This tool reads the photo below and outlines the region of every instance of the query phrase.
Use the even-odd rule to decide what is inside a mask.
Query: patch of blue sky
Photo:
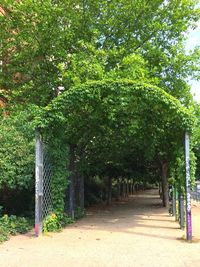
[[[188,37],[185,46],[186,52],[190,52],[189,51],[194,49],[195,46],[200,46],[200,20],[197,27],[197,28],[193,29],[195,30],[190,30],[189,34],[188,32]],[[200,81],[192,80],[192,78],[189,82],[191,86],[191,92],[196,102],[200,103]]]

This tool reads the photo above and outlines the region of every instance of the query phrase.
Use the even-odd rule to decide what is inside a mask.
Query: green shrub
[[[0,243],[8,240],[9,238],[9,231],[5,228],[7,227],[3,227],[1,224],[0,227]]]
[[[0,206],[0,218],[2,216],[3,208],[3,206]]]
[[[3,118],[0,123],[0,141],[1,145],[0,156],[0,189],[6,188],[6,190],[11,189],[29,189],[32,185],[33,181],[34,165],[34,130],[30,129],[27,117],[26,118],[27,114],[21,114],[17,116]]]
[[[62,228],[68,224],[75,222],[65,213],[57,212],[55,213],[50,213],[45,219],[43,223],[43,231],[44,233],[51,232],[56,232],[61,231]]]
[[[0,218],[0,242],[7,240],[8,240],[10,234],[11,235],[15,235],[19,233],[23,234],[24,233],[28,232],[31,228],[31,224],[26,218],[22,217],[18,217],[14,215],[8,216],[9,215],[4,215],[4,216]]]

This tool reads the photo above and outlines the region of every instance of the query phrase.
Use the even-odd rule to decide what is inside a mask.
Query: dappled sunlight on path
[[[195,267],[200,266],[200,243],[188,243],[181,241],[184,231],[180,230],[178,225],[162,206],[156,190],[150,190],[133,195],[126,200],[113,203],[110,207],[104,206],[98,206],[87,210],[87,216],[75,223],[67,227],[63,232],[37,238],[30,236],[22,236],[14,237],[9,241],[0,246],[0,266],[5,267],[25,267],[29,266],[40,267],[63,266],[68,267],[102,267],[106,266],[117,267],[135,267],[139,266],[156,267],[173,267],[190,266]]]

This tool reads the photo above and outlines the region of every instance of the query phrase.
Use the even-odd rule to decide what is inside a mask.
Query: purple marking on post
[[[189,212],[187,212],[187,237],[189,238],[186,238],[190,240],[192,236],[192,224],[191,211]]]

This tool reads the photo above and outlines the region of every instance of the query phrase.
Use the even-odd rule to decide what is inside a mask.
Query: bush
[[[66,213],[57,212],[55,213],[50,213],[45,219],[43,223],[43,231],[44,233],[51,232],[56,232],[61,231],[62,228],[68,224],[72,223],[75,221],[69,217]]]
[[[27,120],[28,119],[21,115],[14,117],[7,117],[3,119],[0,124],[0,141],[1,145],[0,156],[0,174],[1,172],[0,181],[0,189],[6,188],[7,189],[29,189],[33,182],[34,164],[34,131],[26,126],[28,124]]]
[[[9,215],[4,215],[4,216],[0,218],[0,242],[2,242],[9,239],[9,235],[15,235],[19,233],[22,234],[28,232],[31,228],[31,224],[26,218],[22,217],[18,217],[14,215],[8,216]]]
[[[1,225],[0,226],[0,243],[8,240],[9,238],[9,232],[6,228]]]

